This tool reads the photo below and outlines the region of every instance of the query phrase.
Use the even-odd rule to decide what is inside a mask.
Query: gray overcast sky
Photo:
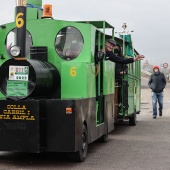
[[[108,22],[115,27],[115,31],[123,31],[122,27],[123,23],[127,23],[127,30],[134,30],[132,37],[134,46],[139,53],[145,55],[146,59],[144,61],[148,60],[149,64],[161,64],[167,62],[170,66],[170,49],[169,45],[170,37],[170,17],[169,13],[170,7],[170,1],[168,0],[121,0],[117,1],[111,0],[84,0],[86,1],[78,0],[42,0],[43,4],[53,4],[53,18],[61,20],[87,20],[91,21],[96,20],[104,20]],[[1,0],[0,9],[0,25],[9,22],[13,21],[14,16],[15,0]]]

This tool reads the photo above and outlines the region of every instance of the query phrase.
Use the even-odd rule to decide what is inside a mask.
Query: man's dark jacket
[[[123,75],[124,74],[120,74],[120,72],[126,72],[127,75],[128,70],[128,66],[125,64],[116,63],[115,68],[115,78],[118,79],[122,79]],[[125,58],[122,56],[118,56],[121,57],[123,59]]]
[[[160,72],[156,73],[152,73],[152,75],[151,75],[149,80],[148,85],[152,90],[152,91],[156,93],[160,93],[163,92],[164,87],[165,89],[166,84],[166,80],[164,74]]]
[[[124,64],[133,63],[134,61],[134,59],[132,58],[123,58],[119,56],[114,55],[112,51],[108,52],[109,51],[106,51],[105,58],[107,60],[109,60],[116,63]]]

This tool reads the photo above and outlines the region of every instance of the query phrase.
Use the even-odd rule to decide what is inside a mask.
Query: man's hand
[[[104,49],[101,50],[105,55],[106,51],[105,49]]]
[[[146,57],[142,55],[138,55],[135,59],[134,57],[134,61],[144,60],[142,59]]]

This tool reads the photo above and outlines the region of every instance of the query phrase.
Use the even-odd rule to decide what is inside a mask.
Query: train
[[[70,160],[81,162],[86,159],[88,151],[88,145],[94,141],[107,142],[110,132],[114,130],[115,126],[115,122],[129,120],[129,125],[136,126],[136,114],[140,114],[141,65],[140,60],[134,63],[128,64],[128,74],[124,75],[121,87],[115,84],[115,63],[104,59],[99,51],[105,47],[105,41],[110,38],[115,39],[118,44],[123,47],[123,39],[114,37],[114,27],[106,21],[67,21],[54,19],[52,16],[52,5],[48,4],[42,5],[42,0],[18,0],[15,9],[15,22],[7,23],[0,25],[0,123],[0,151],[35,153],[50,152],[61,152],[68,153]],[[138,52],[133,48],[134,55],[130,57],[138,56]],[[107,29],[111,30],[112,35],[105,34]],[[121,103],[118,103],[118,94],[121,95]]]

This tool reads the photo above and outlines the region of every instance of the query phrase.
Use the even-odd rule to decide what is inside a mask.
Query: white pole
[[[124,29],[123,34],[123,57],[125,54],[125,30],[127,27],[126,23],[123,23],[122,28]]]
[[[123,31],[123,56],[125,56],[125,33]]]

